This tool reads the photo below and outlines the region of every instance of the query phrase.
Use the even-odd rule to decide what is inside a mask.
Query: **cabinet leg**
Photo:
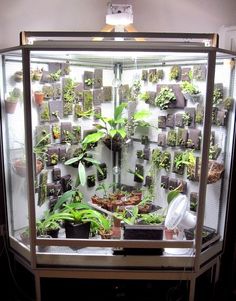
[[[36,271],[35,276],[35,287],[36,297],[36,301],[41,301],[41,288],[40,277]]]
[[[190,280],[189,296],[189,301],[194,301],[195,297],[195,290],[196,280],[195,278]]]

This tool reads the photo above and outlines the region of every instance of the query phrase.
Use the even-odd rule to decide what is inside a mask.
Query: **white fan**
[[[188,200],[186,196],[181,194],[179,195],[173,199],[169,207],[165,220],[165,227],[170,230],[172,230],[177,229],[178,234],[177,238],[178,240],[182,240],[185,238],[184,233],[184,229],[189,229],[195,227],[196,223],[196,216],[192,214],[192,213],[188,211]],[[168,253],[175,254],[184,254],[190,250],[188,249],[184,249],[178,248],[180,249],[166,249],[167,254]]]

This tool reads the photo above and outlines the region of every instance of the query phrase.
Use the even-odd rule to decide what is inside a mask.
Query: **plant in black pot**
[[[91,222],[93,218],[93,214],[94,210],[90,208],[87,204],[79,202],[75,202],[75,203],[71,202],[73,203],[66,204],[65,203],[63,212],[68,213],[71,219],[70,221],[65,222],[65,229],[66,237],[69,238],[89,238],[91,223]]]
[[[90,233],[95,234],[99,233],[100,234],[109,234],[111,229],[111,224],[110,220],[101,213],[93,209],[87,204],[80,202],[72,203],[65,205],[63,212],[69,213],[70,217],[71,217],[71,221],[67,221],[65,224],[66,238],[89,238]]]
[[[50,212],[49,210],[45,212],[44,215],[42,219],[36,221],[36,225],[37,235],[39,236],[43,236],[48,235],[53,238],[57,238],[60,227],[60,223],[64,221],[68,221],[73,219],[72,218],[69,213],[65,212]]]

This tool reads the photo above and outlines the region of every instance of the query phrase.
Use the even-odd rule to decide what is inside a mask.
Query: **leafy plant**
[[[173,67],[171,68],[169,76],[170,80],[178,80],[180,76],[181,70],[181,68],[177,65],[173,65],[175,66],[171,66]]]
[[[224,109],[226,110],[230,110],[232,107],[233,102],[233,98],[232,97],[228,97],[226,98],[225,98],[223,102],[224,104]]]
[[[166,151],[162,152],[158,149],[154,149],[152,153],[152,167],[156,168],[157,170],[162,169],[166,169],[164,170],[169,171],[171,162],[170,161],[170,153]]]
[[[53,124],[52,129],[53,138],[55,139],[59,139],[61,134],[60,128],[58,124]]]
[[[109,137],[113,138],[117,136],[123,139],[127,136],[126,128],[125,127],[126,123],[126,119],[122,117],[123,112],[124,108],[126,108],[127,104],[123,103],[121,105],[117,106],[114,112],[114,117],[112,118],[104,117],[100,116],[99,118],[102,122],[102,124],[95,124],[96,128],[97,128],[97,132],[91,134],[86,136],[82,142],[84,146],[89,144],[91,143],[95,143],[102,139],[102,138]]]
[[[89,87],[93,87],[92,86],[94,83],[94,79],[89,78],[85,80],[85,84]]]
[[[112,226],[110,219],[108,218],[103,214],[93,209],[88,205],[84,203],[73,203],[67,204],[64,206],[64,210],[62,212],[68,213],[70,217],[70,220],[77,224],[78,223],[85,223],[90,222],[91,224],[91,228],[93,233],[95,233],[99,231],[102,231],[106,233],[110,231]]]
[[[177,154],[179,155],[175,157],[174,163],[177,169],[178,169],[185,166],[190,166],[188,165],[194,166],[195,164],[195,160],[196,160],[193,154],[193,150],[189,151],[190,150],[185,150],[187,151]]]
[[[223,99],[223,93],[221,89],[219,88],[215,88],[213,92],[213,105],[217,106],[222,103]]]
[[[86,146],[88,145],[86,143],[82,148],[78,149],[76,153],[74,153],[75,157],[71,158],[63,163],[66,165],[71,165],[77,163],[78,163],[78,176],[76,181],[77,185],[82,184],[80,185],[84,186],[86,182],[86,177],[85,166],[86,162],[89,163],[91,163],[96,166],[96,167],[102,175],[103,173],[103,172],[99,166],[100,162],[88,156],[87,150]]]
[[[50,134],[45,131],[41,131],[43,132],[39,134],[40,135],[36,137],[36,141],[38,139],[37,143],[35,144],[33,148],[33,152],[36,154],[37,158],[44,160],[45,160],[47,155],[46,155],[48,148],[50,144]]]
[[[108,191],[109,189],[114,187],[116,185],[115,183],[109,184],[103,183],[101,183],[97,186],[96,191],[98,191],[102,190],[103,192],[103,196],[105,199],[108,195]]]
[[[38,69],[32,70],[31,75],[32,82],[33,81],[39,81],[41,79],[43,71],[43,69],[42,69],[36,68]]]
[[[157,225],[158,224],[162,224],[164,220],[164,219],[163,215],[159,214],[155,212],[156,213],[140,214],[139,217],[139,222],[143,223],[144,224],[153,224]]]
[[[134,132],[137,127],[143,127],[141,128],[149,127],[151,126],[149,122],[145,121],[145,118],[149,117],[151,113],[150,112],[150,111],[144,109],[139,111],[138,111],[134,113],[131,119],[132,127]]]
[[[188,113],[183,113],[182,117],[183,121],[183,123],[185,126],[189,126],[191,124],[192,120],[192,115],[191,117],[190,113],[186,112]]]
[[[217,158],[219,155],[221,151],[221,148],[219,148],[218,144],[214,144],[210,143],[209,152],[209,159],[215,159],[213,160],[217,159]]]
[[[166,86],[167,87],[162,87],[158,95],[156,96],[155,101],[156,106],[160,108],[162,110],[166,110],[172,102],[176,100],[175,94],[174,93],[172,89]]]
[[[20,89],[15,87],[14,89],[13,87],[13,90],[9,92],[9,96],[7,97],[6,101],[15,103],[19,101],[20,99],[21,101],[22,93]]]
[[[200,93],[200,90],[192,83],[187,81],[183,81],[180,86],[183,92],[185,93],[189,93],[191,95],[195,95]]]
[[[150,98],[150,94],[146,91],[144,92],[139,94],[139,98],[144,101],[147,102],[148,102]]]
[[[44,235],[48,233],[48,231],[60,229],[60,222],[64,221],[68,220],[66,221],[72,220],[72,217],[66,212],[54,212],[46,211],[42,219],[36,221],[36,226],[37,234],[40,235]]]
[[[58,70],[54,72],[49,74],[49,77],[54,81],[59,81],[60,78],[62,74],[62,70],[60,69],[58,69]]]
[[[73,103],[75,98],[75,88],[76,84],[75,83],[71,78],[67,78],[66,81],[66,82],[63,88],[63,98],[65,102],[69,103]]]
[[[204,112],[198,111],[197,110],[195,118],[195,122],[198,124],[202,124],[203,120],[203,116],[204,118],[203,113]]]
[[[59,196],[57,201],[52,209],[54,212],[62,208],[64,204],[75,203],[82,203],[83,197],[82,193],[77,189],[72,189],[65,192],[65,193]],[[84,206],[89,206],[87,205],[83,203]]]
[[[167,145],[172,146],[176,146],[176,131],[174,130],[170,130],[169,132],[168,130],[167,139]]]
[[[144,178],[145,177],[136,171],[132,171],[130,168],[128,171],[129,173],[134,175],[135,176],[143,182]]]
[[[170,191],[169,192],[167,195],[167,202],[169,206],[170,204],[173,200],[175,198],[179,195],[181,186],[181,183],[179,186],[174,189]]]
[[[138,218],[139,214],[138,215],[139,210],[137,205],[133,206],[131,207],[133,208],[127,208],[127,207],[121,212],[116,212],[112,215],[118,219],[123,221],[127,224],[132,225],[136,223]]]
[[[139,80],[135,80],[133,84],[129,90],[128,100],[130,101],[134,101],[137,100],[139,93],[140,95],[141,85],[141,81]]]

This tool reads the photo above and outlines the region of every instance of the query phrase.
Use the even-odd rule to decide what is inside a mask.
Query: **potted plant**
[[[98,212],[97,211],[98,215],[97,224],[98,228],[98,232],[100,235],[102,239],[110,239],[112,237],[113,233],[113,227],[112,222],[110,217],[106,216],[105,215]]]
[[[12,91],[9,92],[9,96],[5,99],[5,107],[6,113],[11,114],[13,114],[15,112],[16,106],[20,99],[21,99],[22,93],[20,89],[15,87]]]
[[[37,235],[40,236],[48,235],[52,237],[53,238],[57,238],[60,227],[60,223],[64,221],[68,221],[72,220],[72,218],[70,214],[66,212],[50,212],[49,210],[45,212],[43,218],[36,221],[36,225]]]
[[[44,162],[48,145],[48,143],[50,135],[43,131],[40,135],[40,137],[38,141],[35,145],[33,149],[35,156],[36,154],[35,167],[35,171],[36,175],[40,173],[43,168],[44,164],[43,162]],[[26,172],[27,164],[26,159],[24,156],[21,158],[16,158],[13,162],[13,169],[16,174],[22,177],[26,177]]]
[[[111,228],[110,221],[101,213],[93,209],[88,205],[84,203],[80,202],[74,202],[65,205],[63,212],[69,213],[70,217],[70,221],[66,221],[65,225],[66,235],[67,238],[89,238],[90,231],[94,234],[99,233],[107,234]]]
[[[34,98],[35,102],[37,105],[41,105],[43,103],[44,99],[44,93],[41,91],[35,91],[34,94]]]
[[[26,169],[27,163],[26,165],[26,160],[21,158],[22,159],[15,159],[13,163],[13,169],[16,174],[22,177],[25,177],[26,175]],[[42,161],[37,159],[35,165],[35,169],[36,175],[40,173],[43,168],[43,163]]]
[[[31,75],[32,82],[33,81],[40,81],[42,77],[43,71],[43,70],[38,68],[34,70],[32,70]]]
[[[18,82],[22,82],[23,80],[23,71],[21,70],[22,71],[17,71],[13,74],[15,75],[13,76],[15,81]]]
[[[200,96],[201,94],[199,89],[192,83],[187,81],[183,81],[180,86],[182,91],[184,95],[187,100],[190,100],[194,102],[199,102],[200,100]]]
[[[119,219],[121,219],[124,223],[124,239],[142,239],[147,240],[158,239],[162,239],[163,237],[163,226],[151,225],[150,223],[148,224],[139,224],[140,221],[141,222],[139,212],[138,206],[136,205],[137,206],[132,206],[125,209],[123,212],[119,213],[114,213],[114,216]],[[146,220],[147,222],[147,217]]]

